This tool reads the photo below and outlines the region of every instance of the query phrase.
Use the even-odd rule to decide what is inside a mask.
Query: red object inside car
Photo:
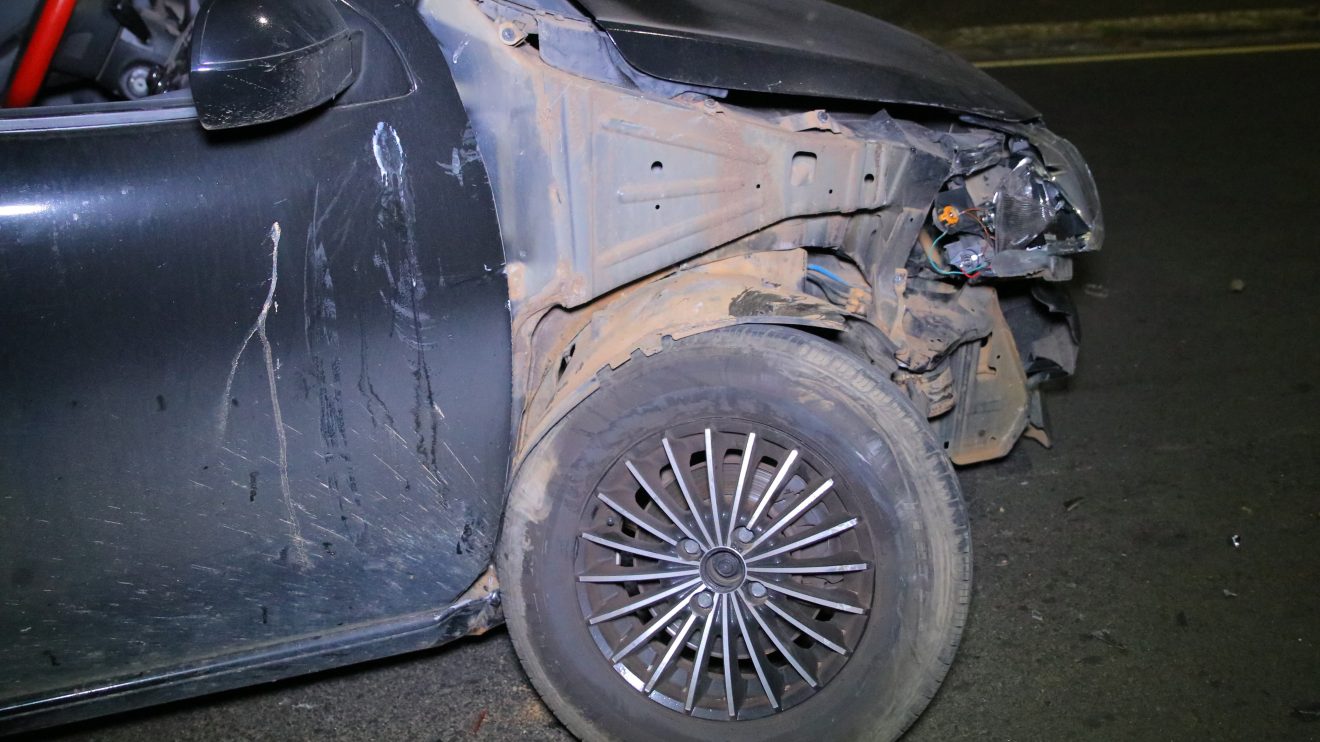
[[[46,0],[30,39],[22,54],[11,84],[5,96],[4,106],[10,108],[25,107],[32,104],[44,80],[51,61],[62,37],[77,0]]]

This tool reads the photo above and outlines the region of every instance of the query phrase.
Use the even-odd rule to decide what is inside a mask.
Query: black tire
[[[896,739],[929,703],[953,659],[967,612],[970,590],[970,543],[964,506],[953,469],[926,424],[898,389],[855,357],[821,338],[785,328],[746,325],[673,341],[653,357],[636,357],[602,378],[600,388],[563,418],[523,462],[514,480],[498,558],[508,626],[525,670],[548,705],[571,731],[583,739],[668,740]],[[674,546],[655,538],[596,496],[609,490],[619,499],[619,468],[658,445],[693,448],[704,434],[724,442],[710,445],[726,520],[740,463],[728,445],[741,430],[762,431],[766,447],[781,437],[802,452],[794,479],[778,489],[753,537],[779,526],[761,549],[827,528],[829,518],[857,517],[859,523],[829,540],[773,558],[797,565],[812,551],[868,556],[865,570],[836,576],[820,593],[847,605],[864,601],[865,615],[829,610],[756,585],[770,560],[756,561],[753,548],[741,565],[741,587],[729,587],[713,569],[735,566],[726,556],[681,538]],[[588,573],[673,567],[691,572],[692,565],[641,559],[590,540],[584,534],[664,549],[701,548],[699,586],[593,627],[586,620],[680,582],[599,586],[578,580]],[[704,454],[667,454],[687,478],[699,513],[707,508]],[[770,601],[799,617],[818,610],[808,622],[851,652],[842,656],[772,615]],[[615,665],[606,654],[641,633],[648,622],[666,627]],[[722,665],[720,608],[748,625],[745,643],[731,618],[729,663]],[[772,576],[762,582],[799,590],[822,583],[820,576]],[[639,685],[670,654],[656,680],[660,703],[624,679],[627,671]],[[683,503],[670,466],[670,480],[650,483],[671,506]],[[788,653],[801,660],[791,668],[768,634],[797,641]],[[660,503],[640,494],[624,506],[655,514]],[[691,715],[671,690],[681,690],[694,673]],[[704,663],[696,664],[705,621],[714,622]],[[659,517],[647,521],[676,539],[682,526]],[[826,491],[786,527],[794,508],[820,489]],[[728,719],[724,667],[732,684],[736,719]],[[763,474],[759,455],[754,475],[764,496],[773,458]],[[713,608],[702,612],[694,588],[712,596]],[[690,598],[670,622],[664,618],[685,594]],[[691,531],[695,521],[690,507],[677,515]],[[751,485],[741,519],[749,520]],[[751,589],[769,597],[755,604]]]

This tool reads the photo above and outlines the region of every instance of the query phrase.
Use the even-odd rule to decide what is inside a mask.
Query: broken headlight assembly
[[[1041,128],[1022,127],[1018,132],[1005,133],[997,156],[983,147],[966,172],[951,177],[934,200],[927,235],[922,241],[927,267],[938,275],[974,279],[1042,278],[1055,281],[1071,279],[1070,255],[1098,249],[1104,234],[1094,182],[1073,145]]]

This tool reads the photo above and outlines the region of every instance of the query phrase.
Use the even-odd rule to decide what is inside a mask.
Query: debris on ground
[[[1245,287],[1245,281],[1239,278],[1235,278],[1230,281],[1229,288],[1230,292],[1235,293],[1240,293],[1244,291]]]
[[[1229,543],[1235,548],[1241,548],[1241,537],[1237,534],[1233,534],[1229,539]]]
[[[482,709],[478,714],[472,728],[471,732],[474,736],[478,733],[487,717],[487,709]]]
[[[1084,286],[1084,293],[1089,296],[1100,299],[1108,298],[1109,294],[1109,290],[1100,284],[1091,283]]]
[[[1229,598],[1235,598],[1240,596],[1237,593],[1225,587],[1222,591],[1224,597]]]
[[[1320,721],[1320,703],[1314,703],[1303,706],[1295,707],[1293,710],[1292,715],[1304,721]]]
[[[1098,641],[1123,651],[1127,651],[1127,647],[1121,642],[1117,640],[1109,629],[1101,629],[1082,636],[1084,638]]]
[[[1072,498],[1064,502],[1065,512],[1069,512],[1077,508],[1082,503],[1085,498],[1080,496],[1078,497]]]

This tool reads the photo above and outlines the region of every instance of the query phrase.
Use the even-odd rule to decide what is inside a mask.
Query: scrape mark
[[[373,153],[378,166],[379,175],[382,186],[388,188],[402,178],[404,158],[401,142],[395,129],[389,124],[385,122],[378,122],[373,138]]]
[[[335,282],[331,272],[331,260],[321,236],[323,226],[346,189],[347,178],[323,211],[320,205],[318,185],[313,196],[313,211],[308,230],[303,263],[303,299],[304,339],[310,363],[310,371],[320,408],[319,433],[326,450],[321,454],[322,468],[320,486],[337,496],[341,517],[340,526],[344,531],[338,535],[357,546],[365,537],[365,529],[354,530],[343,511],[360,504],[355,468],[348,450],[348,434],[343,396],[343,362],[340,356],[340,340],[337,328],[339,314],[335,294]]]
[[[372,142],[372,147],[380,175],[381,190],[377,219],[384,235],[372,263],[382,271],[389,286],[389,296],[384,291],[381,298],[394,316],[393,333],[414,352],[409,361],[414,382],[414,397],[412,411],[415,451],[423,467],[432,475],[438,473],[439,416],[435,413],[435,396],[426,352],[430,346],[426,339],[432,318],[421,309],[428,290],[424,278],[415,235],[416,209],[406,169],[406,156],[398,133],[388,123],[380,122],[376,127]]]
[[[460,146],[452,149],[450,164],[436,162],[442,170],[456,179],[460,187],[464,186],[464,167],[473,162],[479,161],[480,156],[474,131],[469,124],[464,130]]]
[[[276,363],[266,329],[267,319],[274,305],[278,279],[278,264],[281,229],[278,222],[273,222],[268,237],[271,242],[271,274],[268,292],[256,320],[241,344],[232,361],[221,402],[221,412],[218,432],[222,444],[226,432],[233,384],[241,358],[254,334],[262,344],[275,431],[279,450],[279,467],[281,491],[286,511],[286,521],[293,547],[292,562],[303,567],[310,564],[306,547],[303,541],[289,481],[288,450],[287,438],[276,383]]]
[[[447,442],[441,441],[442,444],[446,450],[468,477],[475,486],[477,482],[473,476],[457,455],[451,449]]]
[[[469,44],[469,39],[464,39],[455,50],[451,58],[451,63],[457,64],[463,52]]]

